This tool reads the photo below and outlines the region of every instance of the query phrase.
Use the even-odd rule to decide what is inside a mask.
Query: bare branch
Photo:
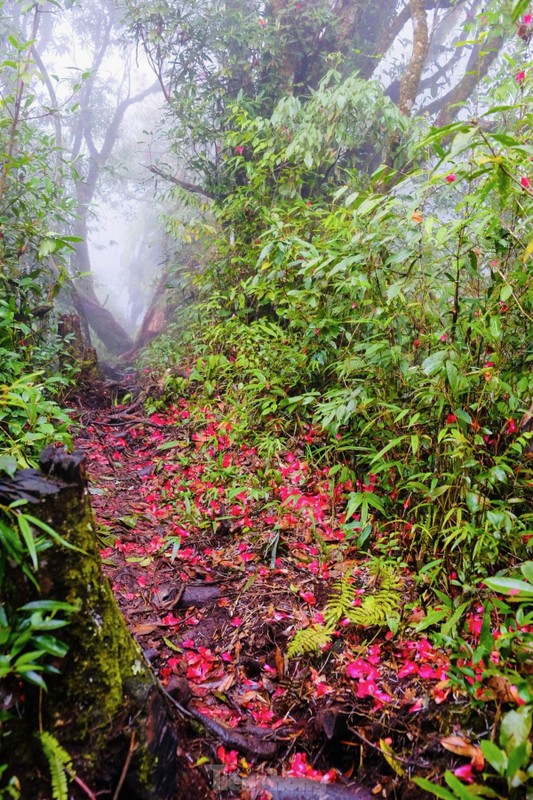
[[[411,59],[400,81],[400,93],[399,108],[402,113],[408,115],[413,107],[418,91],[421,76],[427,56],[429,45],[429,39],[427,17],[423,0],[410,0],[410,6],[413,23],[413,45]]]
[[[202,187],[198,185],[187,182],[177,178],[164,172],[153,165],[146,167],[149,171],[165,180],[178,186],[188,192],[196,194],[200,194],[210,199],[215,199],[215,195],[209,192]]]
[[[462,105],[466,102],[480,82],[487,74],[492,64],[497,57],[504,43],[504,36],[496,36],[483,44],[482,48],[476,44],[471,53],[464,75],[454,88],[438,101],[428,108],[427,111],[441,109],[435,124],[440,127],[449,124],[457,115]]]

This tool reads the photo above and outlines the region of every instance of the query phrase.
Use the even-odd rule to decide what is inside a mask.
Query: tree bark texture
[[[32,514],[48,524],[76,550],[54,545],[41,556],[37,577],[40,587],[39,593],[19,569],[7,576],[2,602],[13,609],[34,599],[52,599],[80,605],[60,637],[70,646],[67,655],[56,663],[61,673],[47,678],[48,693],[30,686],[24,688],[25,696],[21,717],[9,720],[9,752],[1,755],[22,783],[22,797],[44,800],[51,792],[41,793],[40,777],[46,769],[39,762],[39,744],[35,738],[38,721],[40,729],[50,732],[71,755],[78,774],[87,784],[103,786],[113,791],[122,783],[120,797],[135,800],[178,800],[185,788],[189,799],[206,798],[209,794],[202,776],[191,769],[186,760],[177,758],[178,733],[170,708],[151,670],[127,628],[108,583],[103,577],[94,521],[86,489],[84,456],[49,446],[41,456],[41,470],[19,470],[13,478],[0,479],[0,504],[22,499],[28,500]]]

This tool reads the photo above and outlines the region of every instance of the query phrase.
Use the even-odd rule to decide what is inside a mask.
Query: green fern
[[[323,612],[325,625],[314,624],[296,633],[287,651],[288,657],[297,656],[322,649],[331,642],[336,626],[340,620],[347,619],[352,623],[366,627],[372,627],[386,624],[390,618],[397,615],[400,607],[402,582],[399,576],[387,568],[381,568],[377,578],[378,590],[365,595],[360,605],[355,608],[356,591],[351,578],[344,575],[334,585],[332,594]]]
[[[356,597],[355,588],[352,581],[344,574],[340,579],[335,582],[331,596],[328,601],[323,613],[326,626],[334,628],[337,623],[342,619],[346,617],[350,618],[350,612],[354,610],[353,605]]]
[[[397,614],[400,607],[402,582],[400,578],[394,573],[387,569],[382,569],[378,576],[379,588],[375,594],[367,594],[359,607],[351,608],[346,615],[353,623],[368,627],[386,624],[388,618]]]
[[[297,631],[287,650],[287,654],[289,658],[311,652],[315,652],[322,649],[330,643],[333,631],[333,628],[327,627],[318,624],[314,624],[306,628]]]
[[[71,766],[71,758],[68,752],[62,747],[54,736],[47,732],[41,732],[39,737],[43,751],[47,759],[50,771],[53,796],[53,800],[68,800],[68,793],[67,770],[72,774]]]

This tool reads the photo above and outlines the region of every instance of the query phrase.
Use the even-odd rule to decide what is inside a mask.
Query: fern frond
[[[386,624],[388,618],[395,615],[400,607],[402,582],[398,575],[389,570],[382,570],[379,575],[380,587],[377,592],[365,596],[360,606],[356,608],[352,608],[346,615],[353,623],[368,627]]]
[[[314,624],[309,627],[298,631],[295,635],[288,648],[287,654],[289,658],[320,650],[330,643],[333,631],[332,627]]]
[[[71,758],[68,752],[64,749],[53,735],[46,731],[40,733],[39,737],[43,751],[47,759],[51,777],[53,800],[68,800],[68,792],[67,773],[66,768],[71,766]]]
[[[336,625],[339,620],[348,617],[353,608],[353,604],[355,599],[355,589],[352,582],[346,576],[342,576],[339,580],[334,583],[332,594],[324,610],[324,618],[327,625],[332,627]]]
[[[389,569],[382,567],[377,576],[377,588],[363,597],[360,606],[354,606],[356,591],[351,578],[345,575],[335,583],[330,597],[323,612],[324,625],[314,624],[296,633],[287,650],[288,657],[298,656],[320,650],[331,642],[333,632],[341,619],[349,619],[352,623],[365,627],[383,626],[387,624],[391,618],[397,617],[401,602],[402,581],[400,576]]]

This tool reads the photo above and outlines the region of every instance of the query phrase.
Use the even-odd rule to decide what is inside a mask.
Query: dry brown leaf
[[[285,659],[281,650],[278,646],[276,646],[275,655],[275,662],[278,674],[278,678],[282,679],[285,673]]]
[[[450,735],[440,740],[441,745],[446,749],[456,754],[470,757],[475,747],[470,741],[459,735]]]
[[[231,687],[234,684],[235,680],[234,674],[230,674],[226,675],[220,683],[218,687],[218,691],[222,693],[226,693]]]
[[[134,626],[133,629],[133,633],[138,636],[145,635],[149,634],[158,629],[158,623],[141,623]]]
[[[518,693],[517,687],[511,683],[508,679],[503,676],[491,676],[488,681],[488,686],[495,696],[500,702],[509,703],[521,704],[522,701]]]
[[[470,741],[459,735],[451,735],[440,740],[441,745],[447,750],[456,754],[470,758],[475,769],[479,770],[483,769],[485,760],[480,747],[471,743]]]

